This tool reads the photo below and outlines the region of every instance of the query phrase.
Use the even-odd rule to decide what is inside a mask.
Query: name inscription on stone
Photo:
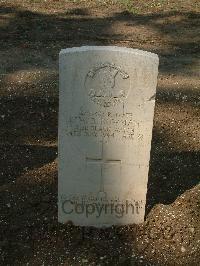
[[[70,116],[66,123],[66,135],[71,136],[84,136],[102,138],[102,137],[113,138],[120,138],[126,140],[130,140],[134,138],[135,130],[138,126],[137,122],[133,120],[133,113],[127,113],[123,114],[106,111],[102,112],[97,112],[93,113],[88,111],[80,111],[77,116]]]

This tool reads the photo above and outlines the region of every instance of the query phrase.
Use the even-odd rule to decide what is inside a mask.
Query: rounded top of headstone
[[[62,55],[66,53],[75,53],[80,52],[97,51],[103,51],[116,52],[120,52],[134,54],[140,56],[151,57],[149,58],[155,59],[158,63],[159,59],[157,54],[146,51],[131,48],[114,46],[82,46],[80,47],[75,47],[63,49],[60,51],[60,55]]]

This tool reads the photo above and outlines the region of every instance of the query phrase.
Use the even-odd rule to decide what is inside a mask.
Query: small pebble
[[[187,251],[186,250],[182,245],[181,250],[183,252]]]

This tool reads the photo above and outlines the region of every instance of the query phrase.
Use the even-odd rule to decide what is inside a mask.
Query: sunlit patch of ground
[[[199,62],[198,58],[199,46],[199,1],[158,1],[120,1],[93,1],[37,0],[17,1],[2,0],[0,4],[1,9],[0,72],[0,187],[1,194],[0,215],[0,244],[2,265],[18,265],[23,263],[29,265],[152,265],[200,265],[200,253],[199,208],[200,152],[199,131],[200,119]],[[84,231],[70,224],[62,225],[57,223],[57,170],[58,88],[58,56],[60,49],[83,45],[115,45],[147,50],[158,54],[160,59],[151,156],[147,200],[147,218],[143,224],[100,230],[89,228]]]

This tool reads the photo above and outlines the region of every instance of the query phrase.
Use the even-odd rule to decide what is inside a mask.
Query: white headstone
[[[158,56],[152,53],[129,48],[93,46],[82,47],[60,50],[60,83],[59,114],[59,165],[58,194],[59,222],[71,221],[76,225],[101,227],[114,225],[138,223],[145,221],[144,220],[150,152],[158,68]]]

